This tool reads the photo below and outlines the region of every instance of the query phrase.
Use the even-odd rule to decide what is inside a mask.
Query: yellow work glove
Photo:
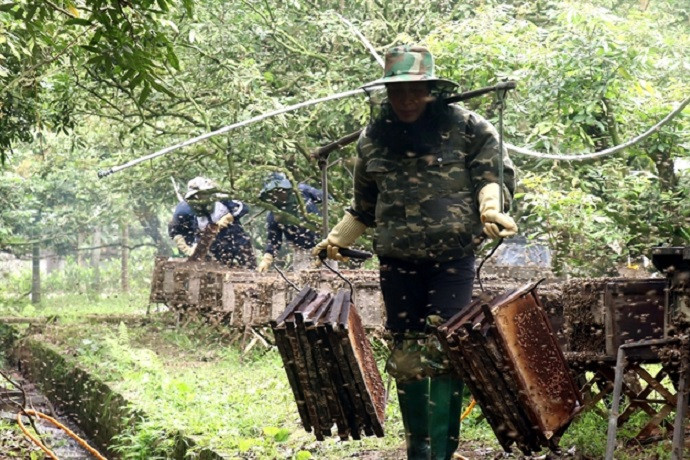
[[[481,222],[484,224],[483,232],[493,239],[503,238],[512,236],[516,234],[518,229],[514,220],[507,214],[501,212],[502,206],[499,202],[500,196],[500,186],[496,183],[490,183],[483,187],[479,193],[479,209]]]
[[[264,254],[257,268],[257,272],[262,273],[263,273],[269,270],[273,262],[273,256],[269,253],[264,253]]]
[[[366,229],[366,225],[357,219],[347,211],[341,220],[330,232],[327,238],[316,245],[312,250],[312,254],[318,259],[320,252],[325,249],[329,259],[340,261],[346,261],[349,259],[343,256],[338,252],[342,248],[346,248],[353,244],[356,239],[363,234]]]
[[[182,253],[188,257],[192,255],[194,251],[195,245],[189,246],[186,242],[183,235],[178,235],[174,236],[173,240],[178,248]]]
[[[232,214],[228,213],[221,217],[216,223],[219,227],[220,229],[224,229],[230,225],[234,222],[234,217]]]

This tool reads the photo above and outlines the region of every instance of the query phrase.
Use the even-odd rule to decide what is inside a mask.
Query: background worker
[[[210,223],[217,223],[220,229],[209,251],[218,262],[230,267],[240,267],[252,269],[256,267],[256,260],[251,244],[251,239],[242,226],[240,221],[241,217],[248,213],[248,206],[240,201],[228,199],[227,194],[222,193],[214,181],[205,177],[197,177],[189,181],[188,188],[183,201],[178,203],[169,226],[169,234],[182,254],[188,256],[192,254],[201,234]]]
[[[514,168],[505,151],[500,153],[498,135],[493,126],[479,115],[442,101],[458,84],[434,77],[433,56],[421,46],[398,46],[386,52],[384,77],[363,86],[369,92],[378,86],[385,90],[385,97],[379,105],[372,108],[373,117],[358,141],[354,180],[354,200],[342,219],[313,251],[315,255],[325,248],[330,259],[344,260],[338,251],[349,246],[369,227],[375,227],[374,249],[380,261],[380,282],[387,314],[386,327],[393,336],[392,351],[385,368],[396,380],[401,413],[406,433],[408,459],[450,459],[458,445],[463,383],[456,375],[432,332],[433,328],[462,310],[470,302],[475,271],[475,251],[485,235],[494,238],[513,236],[517,230],[515,222],[507,214],[515,183]],[[499,203],[499,156],[504,162],[504,203]]]
[[[257,270],[263,273],[270,268],[277,253],[281,247],[284,238],[293,248],[293,259],[292,264],[293,270],[301,270],[311,267],[311,259],[310,250],[319,239],[318,233],[304,226],[305,219],[300,213],[298,200],[290,180],[283,173],[275,172],[267,176],[260,194],[260,199],[276,209],[269,211],[266,219],[267,241],[264,253]],[[320,210],[318,204],[324,199],[322,191],[303,183],[299,183],[297,188],[303,199],[307,213],[320,215]]]

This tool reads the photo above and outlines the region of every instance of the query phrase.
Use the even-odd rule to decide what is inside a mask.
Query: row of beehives
[[[178,311],[194,311],[217,322],[237,327],[266,325],[280,314],[301,288],[308,285],[318,290],[335,291],[340,288],[349,289],[349,285],[328,270],[307,270],[295,273],[286,273],[290,285],[274,271],[266,274],[245,270],[230,270],[212,262],[188,262],[181,259],[158,259],[155,266],[150,301],[156,303],[163,303]],[[663,337],[668,321],[664,309],[665,279],[601,279],[548,280],[539,287],[540,296],[564,351],[614,354],[619,345],[627,341]],[[364,327],[369,329],[382,327],[385,321],[385,311],[379,287],[378,272],[373,270],[340,270],[352,285],[354,303],[358,306]],[[492,278],[483,280],[483,287],[488,296],[495,296],[521,284],[525,280],[515,280],[514,275],[510,279]],[[474,294],[481,295],[478,284]]]
[[[248,270],[236,270],[225,268],[214,262],[190,262],[183,259],[157,259],[154,269],[150,299],[151,303],[162,303],[175,310],[184,311],[194,310],[203,316],[212,318],[217,322],[233,326],[259,326],[266,325],[280,314],[301,288],[308,285],[319,290],[334,291],[347,285],[332,272],[324,270],[309,270],[285,273],[288,283],[277,272],[259,273]],[[364,326],[370,328],[381,326],[385,315],[378,285],[378,272],[367,270],[340,270],[353,286],[353,296],[355,304],[364,306],[362,314]]]

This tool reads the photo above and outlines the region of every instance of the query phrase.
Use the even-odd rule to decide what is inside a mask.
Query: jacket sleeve
[[[374,178],[366,170],[366,160],[363,156],[363,151],[371,142],[364,132],[357,143],[357,156],[355,161],[354,174],[354,189],[352,206],[347,210],[363,223],[369,227],[375,227],[375,212],[378,195],[378,187]]]
[[[494,126],[482,117],[469,111],[465,120],[465,132],[469,141],[467,164],[474,189],[475,200],[479,199],[478,195],[482,188],[489,183],[499,183],[499,140],[498,133]],[[502,154],[504,175],[504,211],[509,208],[515,188],[515,167],[504,146]]]
[[[228,208],[228,209],[233,216],[237,219],[241,218],[248,213],[250,209],[248,205],[242,201],[236,200],[225,200],[221,202]]]
[[[266,219],[267,229],[267,242],[266,247],[264,252],[275,256],[275,255],[280,249],[282,242],[283,237],[282,232],[280,226],[276,221],[273,212],[269,212]]]
[[[315,203],[320,203],[323,199],[323,191],[314,187],[305,184],[299,183],[298,187],[302,194],[303,198],[307,201],[311,201]]]

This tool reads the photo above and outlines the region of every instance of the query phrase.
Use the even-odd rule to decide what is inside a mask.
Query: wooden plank
[[[354,396],[351,390],[351,382],[346,379],[341,370],[344,363],[341,364],[342,356],[334,350],[332,343],[332,333],[327,330],[325,323],[321,323],[316,327],[323,344],[322,351],[325,355],[328,370],[337,390],[339,404],[344,412],[347,424],[347,430],[338,433],[342,440],[344,435],[350,436],[354,439],[360,439],[360,423],[354,410],[355,404]]]
[[[356,382],[362,385],[362,394],[366,411],[369,416],[372,429],[375,435],[380,437],[384,436],[383,424],[385,417],[385,389],[376,365],[371,347],[355,305],[351,304],[349,309],[348,318],[347,339],[353,360],[352,365],[357,364],[356,373]]]
[[[303,426],[307,432],[311,431],[312,425],[306,403],[305,397],[301,386],[296,363],[291,347],[286,336],[285,327],[273,328],[274,337],[279,353],[282,358],[290,386],[298,408],[298,412]]]
[[[336,424],[338,430],[338,434],[341,439],[348,439],[350,430],[344,408],[340,402],[336,379],[333,379],[331,369],[333,364],[328,361],[333,360],[328,341],[323,338],[317,329],[317,324],[319,313],[324,311],[324,307],[327,308],[333,300],[329,294],[326,300],[322,303],[318,310],[312,311],[313,316],[304,322],[308,339],[316,362],[317,370],[322,387],[323,396],[326,400],[332,422]]]
[[[336,295],[332,307],[332,312],[327,316],[328,321],[325,324],[328,335],[328,339],[332,350],[335,355],[341,377],[343,381],[343,386],[347,393],[352,404],[351,410],[357,425],[357,430],[352,430],[353,439],[360,439],[362,434],[369,435],[367,432],[373,432],[367,428],[369,423],[367,413],[361,398],[361,394],[356,382],[344,349],[337,321],[343,308],[344,299],[344,295]]]
[[[295,313],[295,331],[303,352],[310,385],[313,390],[323,436],[331,436],[331,427],[335,422],[337,410],[333,403],[334,399],[331,390],[331,384],[325,371],[325,363],[319,361],[321,357],[314,345],[309,338],[307,327],[313,325],[307,317],[329,299],[329,295],[322,293],[318,293],[315,299],[308,303],[303,304]]]
[[[316,404],[316,396],[309,379],[309,374],[307,370],[303,351],[298,338],[294,329],[294,323],[290,322],[286,322],[287,337],[294,356],[297,370],[297,374],[303,394],[306,407],[314,434],[318,440],[324,440],[322,426],[320,422],[319,411]]]

